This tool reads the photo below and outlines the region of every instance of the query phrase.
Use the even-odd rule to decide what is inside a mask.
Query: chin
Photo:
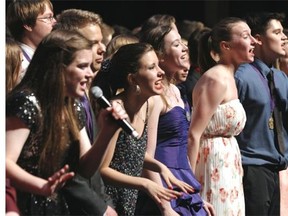
[[[80,98],[84,96],[85,92],[81,91],[77,92],[75,92],[73,96],[75,98]]]

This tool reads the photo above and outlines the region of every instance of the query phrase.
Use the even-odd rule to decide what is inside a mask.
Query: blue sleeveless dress
[[[185,106],[185,109],[178,106],[173,107],[170,111],[160,116],[158,124],[157,144],[154,158],[166,165],[175,176],[177,178],[191,185],[195,189],[194,193],[188,194],[183,193],[183,194],[180,198],[171,200],[171,206],[179,215],[186,216],[206,216],[207,214],[203,206],[203,201],[199,193],[201,189],[201,185],[197,180],[194,175],[188,161],[187,151],[188,139],[188,133],[190,122],[190,108],[186,100],[183,98]],[[161,215],[161,213],[154,201],[149,196],[142,192],[140,192],[138,198],[136,210],[136,215]],[[166,182],[162,180],[164,186],[167,187]],[[180,189],[174,188],[176,190]]]
[[[192,186],[196,191],[192,194],[185,194],[181,197],[177,199],[171,200],[171,205],[174,210],[181,215],[196,215],[198,216],[207,214],[203,207],[203,201],[198,192],[201,190],[201,184],[197,180],[194,175],[189,164],[188,160],[187,151],[188,133],[190,121],[189,117],[190,111],[179,106],[175,106],[169,111],[163,115],[160,116],[158,126],[157,145],[155,154],[155,158],[167,166],[176,178],[185,182]],[[165,182],[162,183],[166,186]]]

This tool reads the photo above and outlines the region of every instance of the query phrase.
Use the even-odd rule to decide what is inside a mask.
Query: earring
[[[137,95],[140,95],[141,91],[141,89],[139,85],[136,85],[136,91],[135,91]]]

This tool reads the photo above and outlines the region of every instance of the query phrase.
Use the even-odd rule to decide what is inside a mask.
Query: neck
[[[35,50],[36,50],[37,46],[33,41],[28,38],[24,37],[25,38],[22,38],[21,42],[26,45],[30,47]]]
[[[126,90],[121,94],[120,99],[121,97],[124,105],[124,107],[125,109],[131,120],[132,118],[133,120],[133,116],[138,113],[148,99],[149,98],[142,96],[144,95],[136,95],[135,92],[129,91],[130,90]]]

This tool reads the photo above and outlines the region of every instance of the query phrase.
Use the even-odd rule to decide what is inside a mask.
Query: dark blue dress
[[[192,171],[188,161],[187,151],[188,133],[190,121],[189,122],[190,111],[179,106],[175,106],[169,111],[163,115],[160,116],[158,126],[157,145],[155,154],[155,158],[167,166],[170,170],[175,176],[177,178],[187,183],[193,187],[196,193],[190,194],[185,194],[179,198],[171,201],[171,205],[174,210],[181,215],[206,215],[206,212],[203,207],[203,203],[202,199],[199,194],[201,187],[200,183],[196,180],[195,176]],[[162,183],[166,186],[165,182]]]
[[[201,184],[196,179],[189,164],[187,155],[188,133],[190,122],[190,108],[186,100],[183,98],[185,105],[185,110],[182,107],[176,106],[166,113],[160,116],[158,125],[157,144],[155,155],[155,159],[156,159],[166,165],[175,176],[177,178],[189,184],[194,188],[195,192],[191,194],[183,194],[180,198],[172,200],[171,203],[172,208],[180,215],[187,216],[205,216],[207,214],[203,206],[203,201],[199,194],[201,188]],[[139,193],[136,210],[136,215],[161,215],[161,213],[157,206],[150,197],[141,192]],[[163,180],[163,184],[166,188],[167,186],[164,180]],[[177,190],[179,189],[175,188],[173,189]]]

